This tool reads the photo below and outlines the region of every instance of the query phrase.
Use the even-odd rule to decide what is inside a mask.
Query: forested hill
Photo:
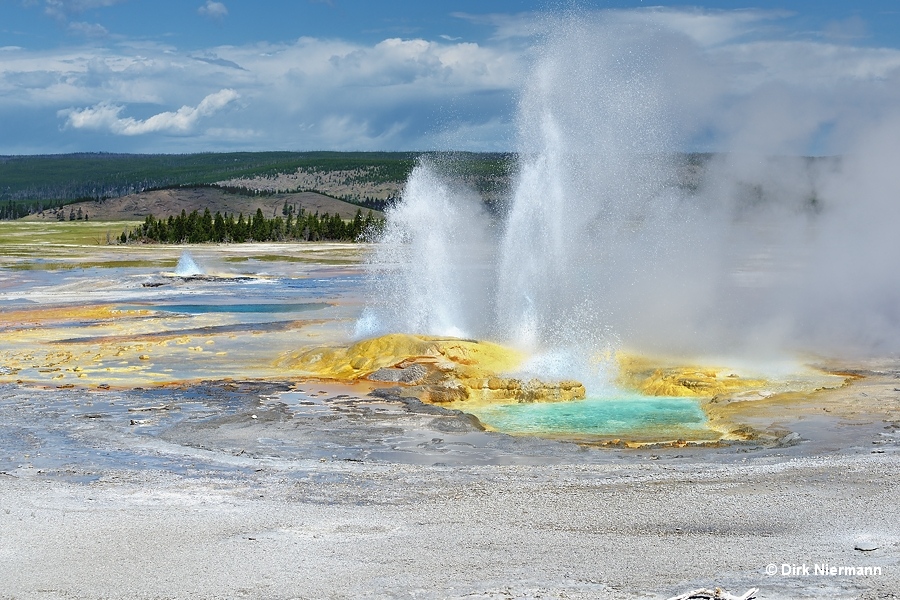
[[[417,155],[409,153],[266,152],[246,153],[211,153],[176,155],[148,155],[93,153],[25,156],[0,156],[0,201],[26,201],[81,200],[117,197],[148,190],[185,185],[209,184],[232,178],[268,176],[297,171],[302,168],[317,170],[346,170],[372,165],[386,178],[403,180],[412,169]]]
[[[116,198],[150,190],[187,186],[218,185],[232,189],[239,188],[254,194],[313,191],[372,208],[381,208],[396,197],[421,154],[408,152],[249,152],[245,153],[210,153],[179,155],[143,155],[96,153],[30,156],[0,156],[0,218],[17,218],[80,201]],[[454,161],[462,166],[460,173],[477,189],[488,192],[506,184],[513,159],[512,155],[500,154],[454,153]]]

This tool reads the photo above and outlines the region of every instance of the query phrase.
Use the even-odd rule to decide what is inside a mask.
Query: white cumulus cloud
[[[182,134],[191,132],[201,118],[212,115],[240,96],[233,89],[224,89],[207,96],[195,107],[184,106],[177,110],[159,113],[143,120],[120,116],[125,107],[105,102],[101,102],[93,106],[81,109],[68,109],[60,112],[59,116],[66,116],[65,127],[75,129],[105,130],[117,135],[132,136],[158,132]]]
[[[71,32],[80,34],[90,38],[102,38],[106,37],[110,34],[107,29],[101,25],[96,23],[78,22],[70,22],[67,29]]]
[[[197,12],[201,15],[216,21],[220,21],[228,15],[228,9],[223,3],[212,0],[207,0],[204,6],[199,7]]]
[[[61,20],[65,20],[70,16],[74,14],[79,14],[88,10],[107,7],[124,2],[125,0],[44,0],[44,13],[49,16]]]
[[[656,7],[636,10],[617,10],[607,12],[609,19],[613,23],[653,26],[684,34],[702,47],[711,47],[727,43],[746,36],[758,35],[764,31],[767,24],[785,17],[788,13],[781,11],[745,10],[719,10],[668,8]]]
[[[303,37],[285,42],[254,41],[218,46],[179,48],[169,41],[127,40],[110,34],[104,42],[43,49],[7,48],[0,53],[0,120],[15,130],[0,138],[0,153],[15,153],[22,148],[96,148],[98,134],[116,134],[119,140],[102,142],[133,151],[231,150],[235,148],[364,150],[446,148],[473,150],[508,150],[516,132],[516,101],[550,30],[572,25],[538,14],[457,16],[492,31],[477,41],[387,37],[367,42],[336,38]],[[790,150],[811,132],[826,128],[833,140],[844,139],[844,130],[894,106],[900,89],[900,48],[828,43],[819,35],[786,35],[778,25],[787,19],[777,12],[646,9],[633,11],[600,11],[584,17],[622,35],[632,33],[635,46],[660,63],[660,103],[673,105],[673,117],[706,148],[714,148],[720,139],[746,127],[748,107],[770,106],[761,100],[783,97],[783,105],[797,108],[779,120],[761,110],[759,130],[783,132]],[[70,14],[89,5],[104,6],[116,0],[55,1]],[[203,12],[215,11],[213,1],[194,0]],[[241,111],[221,110],[240,96]],[[90,36],[91,26],[72,24]],[[137,108],[163,107],[137,115]]]

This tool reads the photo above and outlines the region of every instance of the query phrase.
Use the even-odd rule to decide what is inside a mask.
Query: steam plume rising
[[[505,214],[493,222],[480,208],[476,196],[449,182],[434,164],[422,164],[412,174],[401,203],[389,211],[387,231],[372,259],[372,302],[361,324],[361,333],[396,330],[490,338],[538,351],[568,348],[581,355],[609,348],[688,354],[725,354],[773,357],[789,351],[834,355],[892,353],[900,349],[900,234],[900,171],[895,167],[900,149],[900,112],[861,112],[835,96],[849,93],[846,84],[829,91],[776,81],[750,82],[736,61],[654,21],[613,13],[555,19],[521,94],[518,115],[519,170]],[[862,98],[877,98],[885,84],[862,77],[851,92]],[[688,155],[681,152],[702,140],[715,145],[716,155]],[[809,158],[830,150],[840,151],[837,157]],[[889,84],[900,90],[896,73]]]

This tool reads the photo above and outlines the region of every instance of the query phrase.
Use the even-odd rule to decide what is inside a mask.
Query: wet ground
[[[447,466],[484,465],[516,465],[664,463],[773,463],[792,458],[818,456],[900,455],[900,423],[896,420],[841,420],[814,415],[778,421],[788,432],[777,443],[735,442],[717,447],[656,445],[632,450],[601,447],[589,437],[568,436],[560,439],[485,431],[478,420],[463,412],[428,405],[402,395],[401,388],[381,388],[371,392],[316,382],[298,384],[232,381],[128,390],[49,389],[44,387],[0,385],[0,472],[74,481],[92,481],[108,470],[164,470],[180,476],[213,472],[240,475],[273,464],[285,472],[310,461]]]
[[[257,441],[239,439],[266,424],[274,453],[285,458],[380,460],[427,464],[506,464],[555,461],[574,452],[582,460],[618,460],[584,450],[601,441],[615,446],[617,438],[668,441],[677,439],[716,440],[699,405],[690,399],[596,400],[558,405],[482,406],[472,408],[488,427],[515,434],[511,436],[482,432],[476,420],[428,407],[366,396],[377,384],[355,387],[325,386],[294,377],[280,365],[279,356],[302,347],[346,343],[361,312],[364,244],[252,244],[191,247],[85,245],[104,225],[65,224],[36,236],[0,228],[0,303],[5,307],[0,317],[0,374],[8,432],[40,426],[41,420],[58,419],[43,426],[46,441],[100,436],[102,431],[145,447],[150,441],[184,440],[186,435],[219,436],[223,452],[265,453]],[[868,452],[894,446],[897,423],[892,417],[900,408],[900,361],[885,359],[859,367],[868,377],[828,394],[801,394],[787,402],[766,395],[705,408],[715,418],[735,419],[769,435],[766,445],[749,442],[707,449],[711,460],[768,446],[775,454],[798,446],[811,453],[833,449]],[[177,277],[174,265],[189,252],[202,273]],[[23,461],[10,437],[7,466]],[[266,385],[277,391],[268,400],[259,394]],[[75,451],[61,447],[44,451],[44,455]]]
[[[159,246],[115,247],[49,247],[46,251],[14,245],[11,254],[0,258],[0,301],[4,309],[0,317],[0,334],[5,339],[0,349],[0,381],[94,388],[99,386],[128,387],[210,379],[283,377],[276,360],[281,353],[311,343],[325,344],[348,337],[359,310],[360,248],[352,244],[294,245],[259,244],[248,247],[223,246],[194,249],[195,258],[206,274],[181,278],[172,271],[184,248]]]
[[[767,398],[716,406],[714,411],[776,434],[775,443],[740,442],[719,447],[651,446],[637,449],[601,447],[591,438],[490,433],[468,414],[425,405],[389,385],[345,386],[286,377],[276,363],[281,350],[345,339],[359,311],[359,246],[279,244],[192,249],[206,276],[180,279],[171,273],[183,249],[166,247],[90,248],[49,244],[39,255],[32,243],[6,241],[7,253],[0,258],[0,570],[0,598],[321,598],[664,598],[699,587],[723,586],[733,593],[760,586],[759,598],[886,598],[900,588],[900,495],[900,361],[889,357],[856,365],[862,377],[844,388],[785,400]],[[782,575],[781,567],[823,564],[882,568],[878,576]]]
[[[897,488],[900,472],[896,427],[802,420],[803,438],[787,438],[780,447],[739,444],[723,448],[610,449],[531,437],[484,432],[469,416],[403,399],[386,387],[370,397],[316,383],[297,385],[233,381],[149,389],[110,390],[50,389],[5,384],[0,394],[0,598],[386,598],[494,598],[663,599],[701,587],[722,587],[736,594],[759,587],[758,598],[888,598],[900,583],[900,532]],[[861,575],[828,576],[780,571],[814,564],[869,569]]]

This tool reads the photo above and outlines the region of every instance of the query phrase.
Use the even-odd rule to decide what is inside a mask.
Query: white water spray
[[[185,250],[180,257],[175,270],[175,275],[181,277],[191,277],[204,274],[203,270],[195,261],[190,253]]]
[[[763,114],[751,102],[726,106],[739,86],[687,38],[666,28],[603,17],[561,19],[552,30],[522,92],[517,116],[519,168],[505,214],[492,220],[482,209],[476,194],[450,182],[437,165],[424,163],[413,171],[400,204],[388,212],[388,226],[370,262],[370,301],[358,332],[367,335],[395,331],[494,339],[537,354],[533,364],[588,381],[592,358],[608,349],[773,359],[795,351],[834,354],[900,351],[900,285],[893,262],[900,253],[900,238],[894,229],[900,205],[890,191],[900,189],[900,171],[889,166],[898,153],[900,117],[859,131],[842,159],[809,159],[779,155],[786,147],[776,127],[760,125],[759,113],[776,122],[794,108],[767,100]],[[726,154],[689,159],[677,153],[697,131],[715,130],[723,121],[727,112],[729,131],[716,130]]]
[[[414,332],[461,337],[483,336],[492,316],[487,310],[493,289],[490,251],[494,245],[490,224],[478,195],[455,185],[438,175],[433,165],[423,163],[415,169],[405,188],[402,202],[388,211],[386,229],[369,264],[370,276],[369,305],[356,329],[359,336],[392,331]]]

